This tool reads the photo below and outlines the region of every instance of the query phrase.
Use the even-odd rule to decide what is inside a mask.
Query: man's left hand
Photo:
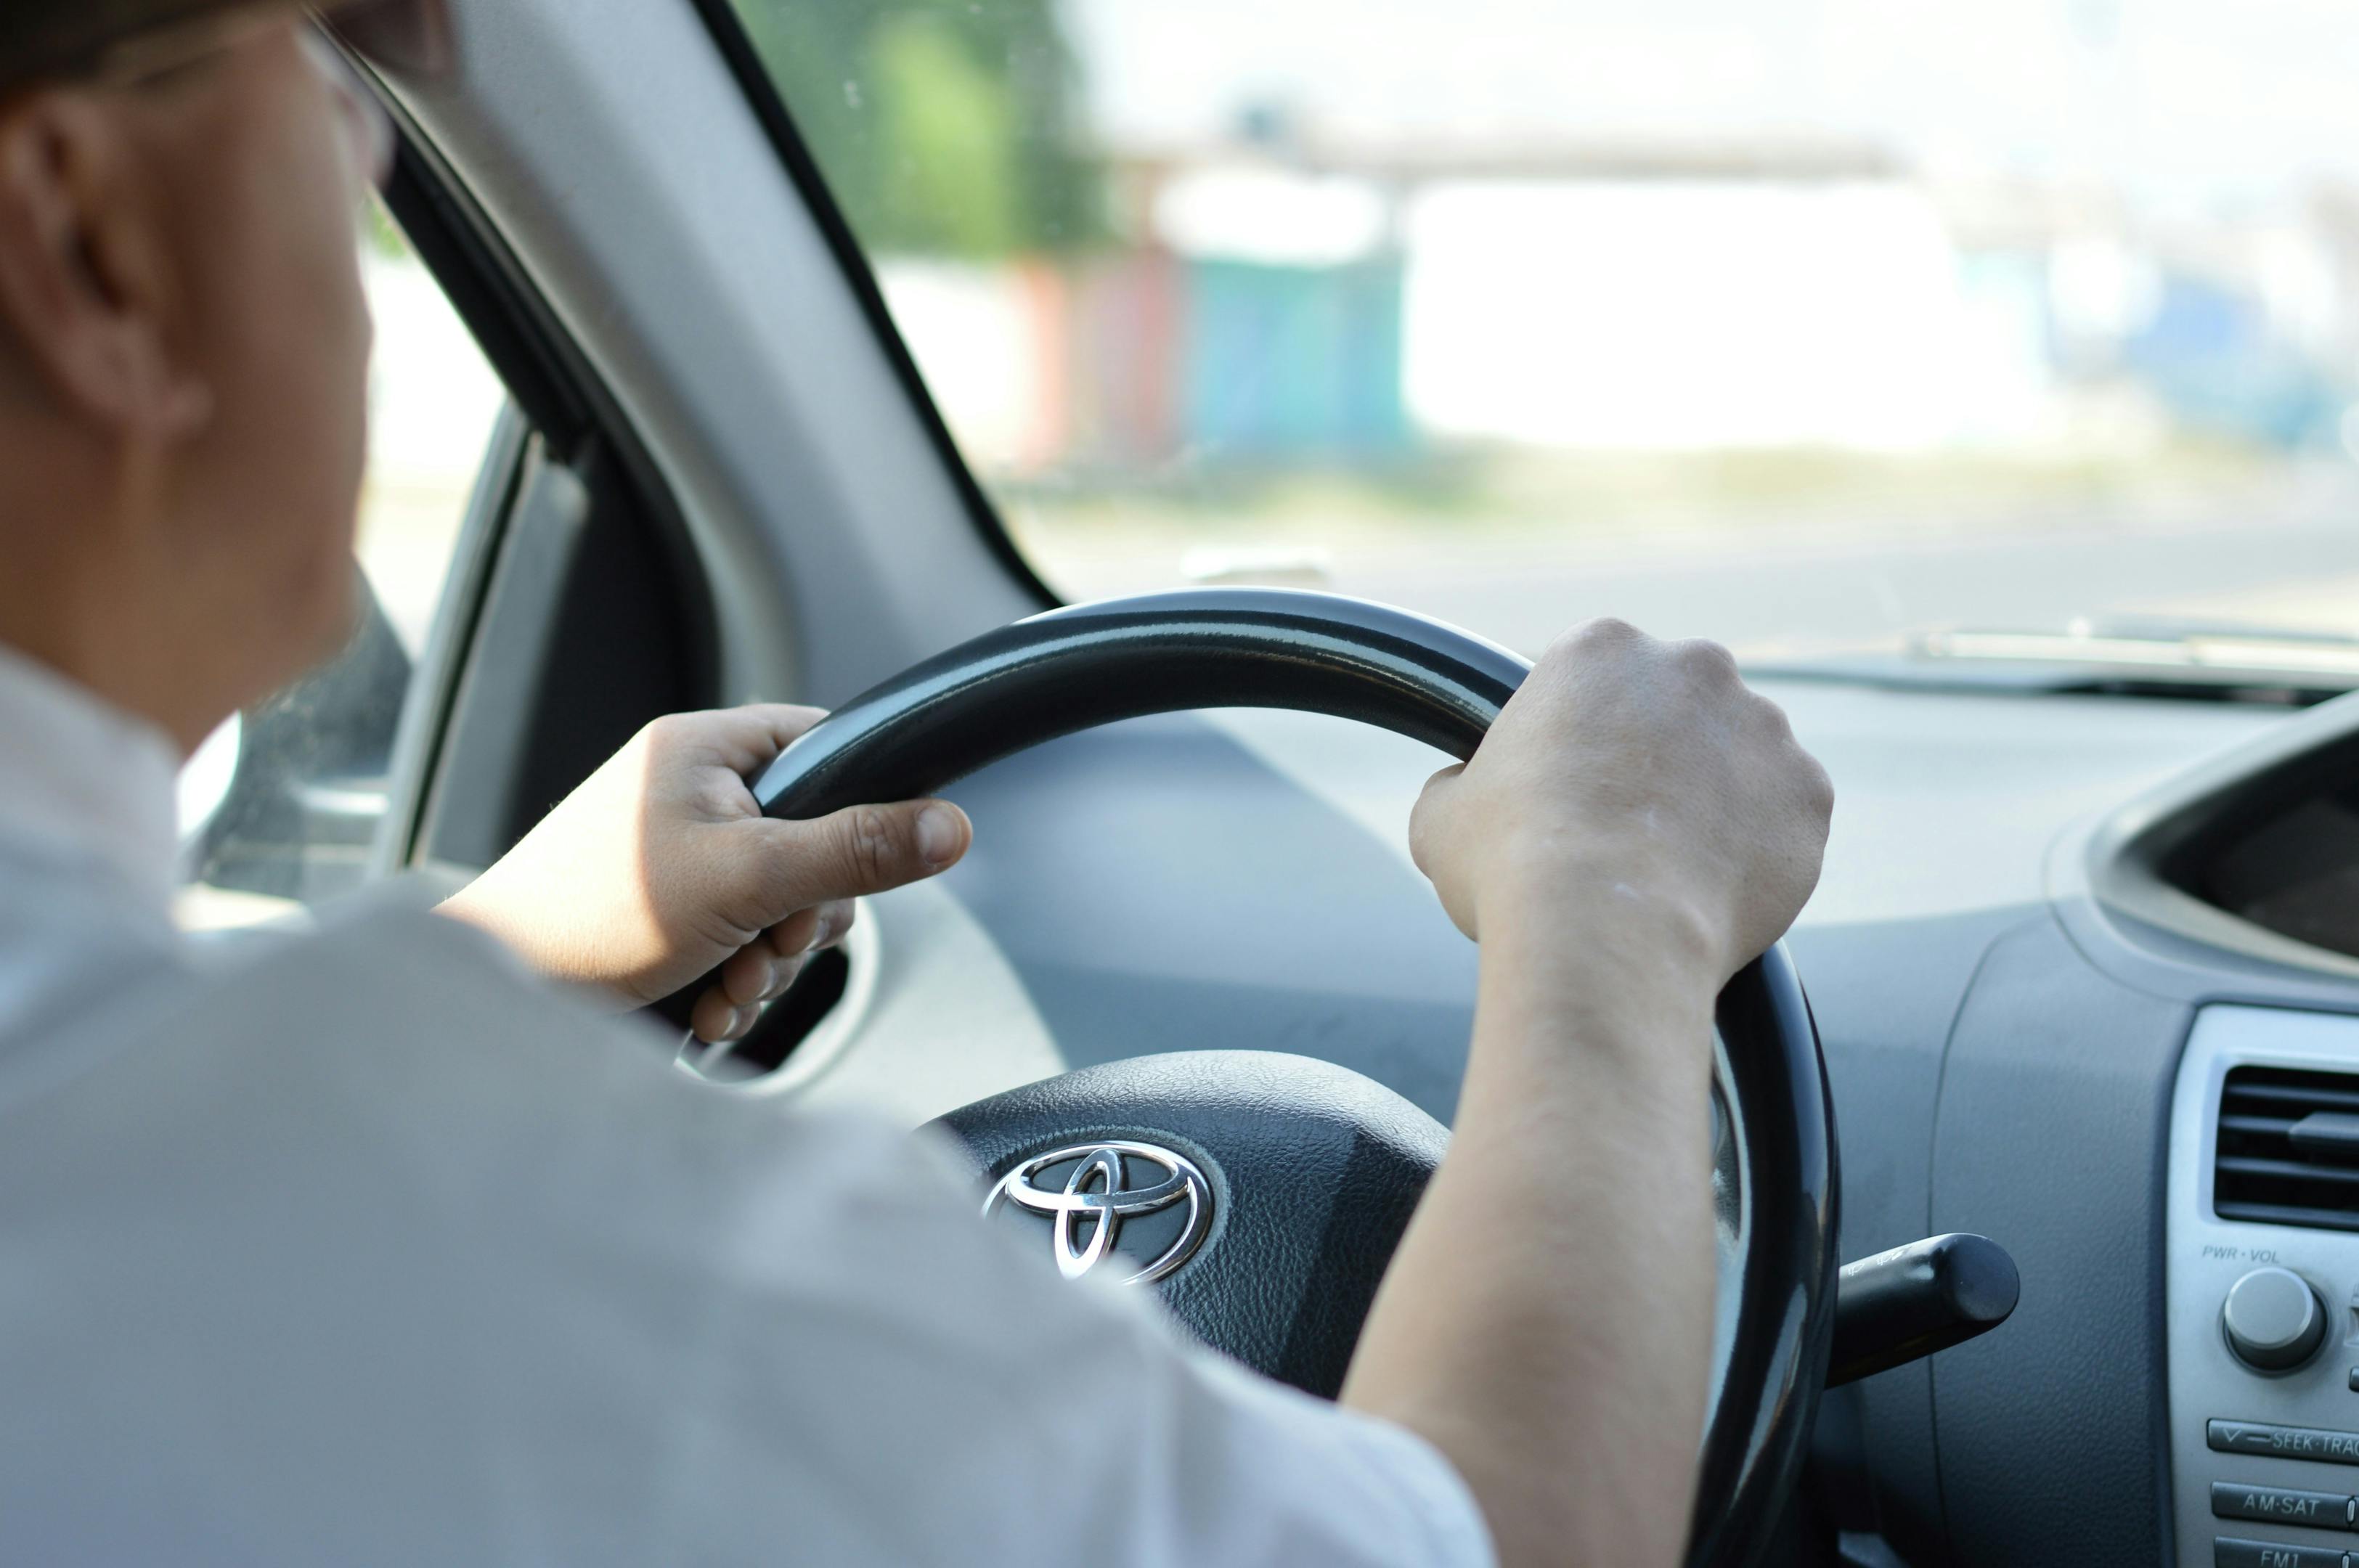
[[[691,1025],[699,1038],[716,1043],[743,1037],[766,1003],[783,994],[811,954],[842,939],[853,922],[853,899],[923,880],[954,865],[972,842],[972,827],[960,808],[940,800],[860,806],[810,822],[763,817],[746,782],[823,714],[810,708],[759,706],[669,717],[651,723],[442,912],[487,930],[549,977],[595,988],[622,1008],[647,1005],[717,969],[719,975],[695,1003]]]

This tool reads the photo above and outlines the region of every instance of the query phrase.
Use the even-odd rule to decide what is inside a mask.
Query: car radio
[[[2180,1568],[2359,1568],[2359,1017],[2242,1006],[2210,1006],[2200,1012],[2180,1070],[2171,1119],[2166,1263],[2170,1444]]]

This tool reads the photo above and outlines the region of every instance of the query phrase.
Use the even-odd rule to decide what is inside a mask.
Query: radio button
[[[2359,1433],[2262,1423],[2212,1420],[2207,1424],[2207,1444],[2215,1452],[2301,1459],[2359,1466]]]
[[[2272,1265],[2248,1272],[2230,1290],[2223,1308],[2222,1325],[2230,1348],[2246,1366],[2262,1372],[2286,1372],[2308,1363],[2321,1346],[2328,1335],[2327,1311],[2313,1289],[2301,1276]]]
[[[2215,1539],[2215,1568],[2345,1568],[2350,1559],[2340,1548],[2326,1548],[2223,1538]]]
[[[2272,1521],[2325,1530],[2345,1530],[2353,1528],[2354,1499],[2347,1495],[2214,1482],[2211,1488],[2212,1512],[2217,1518]]]

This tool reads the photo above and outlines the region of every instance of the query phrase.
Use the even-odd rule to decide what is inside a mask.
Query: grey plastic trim
[[[871,900],[857,901],[858,917],[841,946],[847,968],[843,992],[777,1071],[731,1086],[733,1092],[776,1098],[795,1096],[819,1079],[839,1062],[868,1021],[875,995],[884,942]]]
[[[807,1106],[876,1115],[911,1128],[973,1101],[1069,1069],[1067,1059],[1002,948],[956,898],[936,882],[919,883],[864,903],[861,926],[872,934],[870,979],[854,1012],[849,992],[840,1010],[848,1014],[842,1037],[825,1047],[820,1069],[802,1080],[751,1087],[786,1106]]]
[[[2359,1432],[2359,1396],[2347,1383],[2359,1360],[2359,1234],[2221,1220],[2212,1212],[2212,1160],[2222,1087],[2229,1069],[2245,1064],[2359,1072],[2359,1017],[2264,1007],[2212,1006],[2198,1012],[2176,1083],[2169,1134],[2165,1260],[2171,1468],[2179,1568],[2211,1568],[2217,1535],[2359,1551],[2359,1535],[2270,1523],[2214,1521],[2210,1512],[2210,1485],[2223,1481],[2344,1494],[2359,1493],[2359,1468],[2298,1459],[2212,1454],[2205,1424],[2214,1419]],[[2251,1268],[2285,1267],[2308,1279],[2327,1305],[2332,1325],[2326,1346],[2310,1365],[2280,1377],[2254,1373],[2234,1359],[2222,1333],[2220,1313],[2229,1288]]]
[[[2359,979],[2359,959],[2277,935],[2195,898],[2163,880],[2158,870],[2169,856],[2258,778],[2359,732],[2359,693],[2304,711],[2255,741],[2213,757],[2136,798],[2093,826],[2077,848],[2078,872],[2050,892],[2062,897],[2083,891],[2109,913],[2130,924],[2123,937],[2135,943],[2138,925],[2260,963],[2347,979]]]
[[[590,495],[574,471],[549,460],[536,439],[527,454],[510,518],[501,539],[446,719],[435,773],[429,779],[419,838],[428,858],[487,866],[506,849],[506,823],[513,809],[516,781],[525,772],[531,694],[541,674],[571,565],[590,516]]]
[[[453,0],[464,68],[450,81],[392,83],[405,105],[524,267],[647,449],[681,508],[712,585],[721,622],[723,695],[836,702],[922,656],[1038,608],[978,535],[953,476],[833,254],[695,8],[628,0]]]
[[[396,733],[385,826],[379,830],[368,869],[371,880],[391,875],[414,863],[422,842],[427,804],[442,753],[443,741],[494,569],[500,537],[524,477],[533,435],[520,410],[510,401],[499,416],[468,505],[427,638],[414,669]]]

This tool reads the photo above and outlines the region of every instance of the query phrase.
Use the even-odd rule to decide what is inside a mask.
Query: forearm
[[[1568,923],[1535,900],[1485,919],[1483,977],[1476,1028],[1451,1150],[1403,1242],[1367,1325],[1343,1399],[1416,1430],[1451,1456],[1483,1506],[1506,1568],[1611,1563],[1675,1568],[1684,1548],[1703,1411],[1713,1298],[1708,1098],[1712,985],[1706,968],[1645,918]]]

